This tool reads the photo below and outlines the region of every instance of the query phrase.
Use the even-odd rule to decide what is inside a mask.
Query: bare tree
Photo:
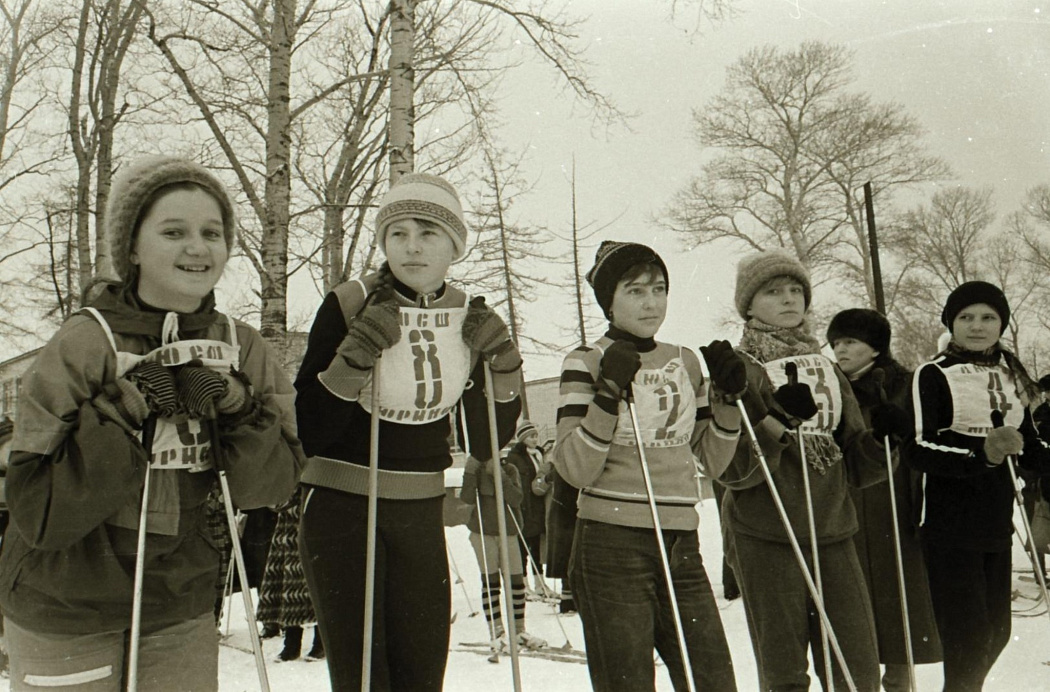
[[[806,42],[795,51],[783,51],[771,46],[750,50],[727,70],[727,87],[706,106],[694,112],[699,144],[719,152],[685,188],[677,193],[661,220],[664,226],[680,233],[689,248],[725,239],[748,249],[787,248],[814,272],[843,266],[870,285],[870,261],[866,254],[866,234],[854,200],[855,189],[870,179],[879,182],[882,202],[888,202],[893,189],[929,179],[947,171],[939,161],[923,154],[919,139],[922,129],[897,106],[874,104],[868,96],[852,92],[852,55],[845,47],[818,42]]]

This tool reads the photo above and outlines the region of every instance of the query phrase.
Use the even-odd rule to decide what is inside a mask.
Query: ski
[[[519,656],[568,663],[586,664],[586,653],[572,649],[568,650],[550,647],[539,649],[527,649],[523,647],[518,650]],[[499,653],[493,653],[491,647],[487,642],[460,642],[458,647],[453,647],[453,651],[472,653],[484,656],[493,663],[499,662]]]

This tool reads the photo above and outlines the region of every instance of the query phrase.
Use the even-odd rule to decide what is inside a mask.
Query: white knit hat
[[[462,206],[454,187],[444,179],[434,175],[422,173],[408,173],[401,176],[382,199],[376,219],[377,246],[385,253],[386,233],[390,225],[397,221],[405,219],[423,219],[439,225],[452,240],[454,247],[454,260],[462,258],[466,251],[468,230],[464,222]]]

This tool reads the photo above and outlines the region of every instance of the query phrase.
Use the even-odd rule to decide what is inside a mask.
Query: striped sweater
[[[707,475],[716,478],[730,461],[740,433],[731,406],[721,403],[709,404],[708,386],[701,372],[699,360],[691,350],[656,341],[655,348],[640,353],[642,365],[632,384],[640,430],[662,528],[694,531],[699,524],[695,506],[699,500],[696,473],[697,456]],[[578,517],[624,526],[652,528],[653,522],[630,416],[625,402],[619,402],[617,411],[606,410],[595,398],[595,382],[603,353],[614,341],[605,335],[592,345],[577,348],[565,357],[562,368],[554,465],[564,479],[581,490],[578,504]],[[723,421],[734,421],[720,426],[713,413]]]

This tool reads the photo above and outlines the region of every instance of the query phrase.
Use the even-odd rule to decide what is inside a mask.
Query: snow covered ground
[[[484,655],[463,651],[462,642],[483,642],[489,639],[480,606],[480,577],[464,525],[447,529],[449,549],[465,583],[453,583],[453,607],[455,615],[451,633],[451,645],[444,687],[451,692],[513,690],[511,662],[505,655],[499,664],[489,663]],[[1015,541],[1014,562],[1014,587],[1025,596],[1014,601],[1015,611],[1032,606],[1042,616],[1026,617],[1015,613],[1012,640],[992,671],[985,687],[986,692],[1013,692],[1050,690],[1050,619],[1042,605],[1034,602],[1039,586],[1021,577],[1030,577],[1029,560]],[[715,590],[734,660],[739,690],[746,692],[757,689],[757,676],[741,602],[721,600],[720,568],[721,552],[717,516],[713,500],[701,504],[701,545],[704,561]],[[251,692],[260,688],[238,593],[234,597],[229,639],[220,649],[220,691],[225,692]],[[330,689],[325,662],[275,662],[282,643],[278,638],[263,642],[271,690],[278,692],[285,690],[319,692]],[[520,667],[523,690],[540,690],[547,692],[590,690],[586,664],[522,658]],[[525,622],[530,631],[545,638],[552,647],[562,647],[567,639],[574,650],[585,649],[579,616],[558,616],[553,607],[540,602],[528,602]],[[918,666],[917,675],[919,690],[933,692],[941,689],[942,679],[939,665]],[[665,668],[657,667],[657,691],[673,690]],[[312,640],[312,630],[304,634],[303,648],[307,650]],[[1,680],[0,691],[8,690],[8,680]],[[815,679],[810,689],[821,689]]]

